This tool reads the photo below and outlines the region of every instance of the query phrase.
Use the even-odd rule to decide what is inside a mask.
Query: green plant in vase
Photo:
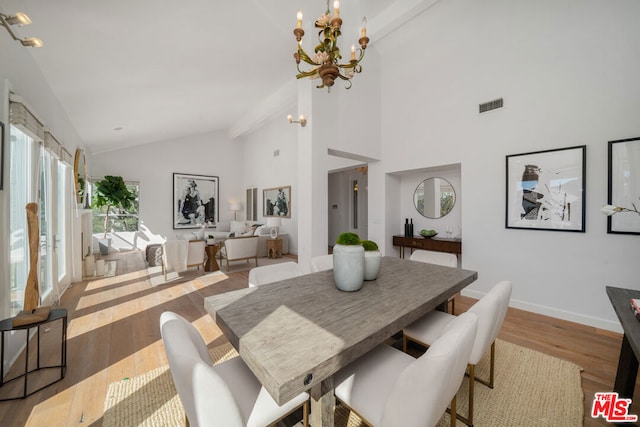
[[[363,240],[362,245],[364,249],[364,280],[369,281],[377,279],[380,271],[381,265],[381,258],[382,256],[378,246],[374,241],[368,240]]]
[[[136,196],[129,190],[121,176],[106,176],[101,180],[95,182],[95,191],[93,194],[92,207],[100,209],[106,207],[104,223],[104,234],[103,239],[107,240],[107,236],[109,220],[109,215],[112,208],[117,209],[122,209],[126,210],[131,208]],[[107,241],[106,249],[106,253],[108,253],[109,242]],[[105,252],[101,246],[101,252]]]
[[[336,286],[339,290],[350,292],[359,290],[363,284],[364,276],[364,248],[360,239],[356,233],[348,232],[339,234],[333,249],[333,269]]]

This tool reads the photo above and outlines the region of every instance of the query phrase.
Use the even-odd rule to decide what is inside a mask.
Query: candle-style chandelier
[[[351,46],[351,56],[349,62],[340,63],[342,56],[337,42],[341,34],[342,19],[340,17],[340,8],[339,1],[334,1],[334,14],[331,18],[329,7],[329,0],[327,0],[327,11],[316,20],[315,27],[319,29],[318,38],[320,43],[315,47],[313,56],[309,56],[302,47],[302,40],[304,33],[302,26],[302,11],[297,12],[297,25],[293,32],[298,43],[297,50],[294,55],[298,70],[297,79],[308,77],[312,79],[320,78],[322,82],[317,88],[327,87],[329,91],[337,78],[347,81],[346,89],[351,87],[351,80],[354,75],[363,71],[360,62],[363,58],[369,39],[366,35],[367,18],[363,17],[361,32],[361,36],[358,41],[360,48],[356,50],[355,44]],[[301,70],[300,65],[301,61],[311,65],[311,69],[307,71]],[[356,60],[356,51],[358,51],[358,57]]]

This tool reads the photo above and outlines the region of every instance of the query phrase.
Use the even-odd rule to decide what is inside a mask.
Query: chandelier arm
[[[303,71],[298,68],[299,74],[295,75],[297,79],[316,76],[318,75],[318,70],[317,68],[309,71]]]
[[[300,55],[300,59],[308,64],[315,66],[317,66],[322,65],[313,61],[305,51],[301,48],[299,48],[298,53]]]

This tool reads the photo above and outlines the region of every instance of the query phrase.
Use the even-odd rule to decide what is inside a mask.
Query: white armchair
[[[225,240],[220,251],[220,257],[226,259],[227,271],[229,270],[229,261],[246,260],[254,259],[257,267],[258,265],[257,256],[259,236],[244,236],[242,237],[233,238]]]
[[[180,240],[168,240],[163,244],[162,251],[162,269],[166,281],[168,270],[174,270],[178,272],[183,271],[190,267],[195,267],[199,268],[204,265],[205,261],[205,249],[204,251],[205,242],[201,240],[192,240],[188,241]]]

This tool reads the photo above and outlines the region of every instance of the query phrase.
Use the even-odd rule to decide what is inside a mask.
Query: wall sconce
[[[288,115],[287,118],[287,119],[289,123],[298,123],[302,126],[300,127],[305,127],[307,123],[307,120],[304,115],[301,114],[299,117],[299,120],[293,120],[293,119],[292,115]]]
[[[20,41],[23,46],[28,47],[42,47],[43,43],[41,39],[35,37],[31,37],[22,39],[18,38],[12,31],[10,26],[15,25],[22,26],[27,25],[31,23],[31,21],[27,15],[21,12],[19,12],[14,15],[10,16],[0,13],[0,26],[3,26],[8,32],[15,41]]]

